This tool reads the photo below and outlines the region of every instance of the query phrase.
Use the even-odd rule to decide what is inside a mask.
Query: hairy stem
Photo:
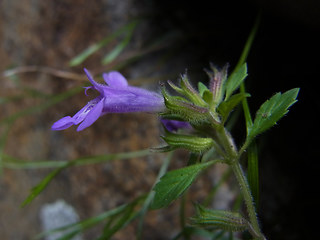
[[[230,135],[227,132],[225,128],[220,128],[218,131],[218,137],[223,145],[223,147],[227,154],[228,158],[226,159],[236,177],[237,180],[240,187],[241,192],[243,196],[247,210],[251,227],[250,232],[255,239],[266,239],[261,232],[259,226],[253,199],[249,185],[244,173],[239,162],[240,156],[243,151],[237,152]]]
[[[231,167],[235,175],[240,186],[241,192],[243,196],[247,209],[248,214],[249,216],[250,224],[251,224],[254,231],[251,231],[251,234],[253,234],[255,238],[261,239],[265,239],[260,230],[257,217],[253,199],[248,183],[240,164],[237,160],[231,164]]]

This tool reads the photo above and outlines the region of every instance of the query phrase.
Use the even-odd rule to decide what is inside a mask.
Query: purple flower
[[[168,131],[172,132],[176,132],[179,129],[190,129],[193,127],[187,122],[175,120],[163,119],[162,117],[161,121],[162,123]]]
[[[84,70],[89,80],[94,85],[86,88],[85,93],[87,96],[87,89],[96,89],[101,95],[92,100],[78,112],[73,117],[67,116],[59,120],[52,125],[52,130],[63,130],[71,126],[80,124],[77,129],[78,132],[90,126],[101,116],[108,113],[146,112],[162,112],[165,108],[164,101],[162,96],[154,92],[137,87],[129,86],[127,80],[118,72],[114,71],[102,74],[107,85],[95,82],[86,68]]]

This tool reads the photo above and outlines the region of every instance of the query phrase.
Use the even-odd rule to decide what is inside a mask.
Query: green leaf
[[[107,54],[102,60],[102,64],[105,64],[103,65],[110,63],[117,58],[124,49],[129,43],[132,36],[133,31],[133,27],[132,29],[130,29],[126,36],[120,43],[116,45],[114,49]]]
[[[131,31],[136,26],[137,22],[138,21],[134,21],[122,27],[113,33],[109,36],[105,38],[99,42],[90,46],[82,52],[75,57],[69,62],[69,66],[76,66],[80,64],[86,60],[87,58],[112,41],[124,32]]]
[[[198,90],[200,94],[201,97],[203,97],[204,90],[205,92],[206,90],[209,91],[209,90],[206,85],[201,82],[198,82]]]
[[[248,157],[248,181],[255,201],[258,206],[259,203],[259,179],[258,158],[257,143],[253,140],[250,147],[247,149]],[[252,29],[246,42],[240,57],[236,66],[234,70],[235,71],[243,64],[244,64],[247,58],[251,48],[253,44],[253,41],[256,35],[260,23],[261,15],[259,14]],[[252,125],[252,120],[247,98],[242,99],[242,106],[245,119],[247,134]],[[244,81],[240,85],[240,93],[246,93]]]
[[[247,175],[248,181],[253,198],[257,209],[258,209],[259,203],[259,171],[258,152],[258,148],[255,140],[250,145],[247,152],[248,158],[248,162]]]
[[[173,89],[178,93],[182,95],[184,95],[184,90],[173,83],[172,81],[168,80],[167,82],[169,86]]]
[[[196,178],[201,171],[211,165],[220,161],[221,160],[215,160],[209,162],[198,164],[171,171],[166,174],[161,178],[159,183],[154,187],[155,195],[154,200],[150,208],[157,209],[162,208],[167,206],[173,201],[183,194]]]
[[[276,124],[278,120],[279,120],[288,112],[288,108],[292,105],[297,101],[296,99],[300,88],[294,88],[282,94],[278,93],[262,104],[258,111],[257,111],[255,119],[252,126],[249,130],[247,138],[249,139],[249,141],[259,134],[260,134]]]
[[[0,177],[2,176],[4,164],[4,151],[6,143],[9,133],[10,130],[12,126],[12,124],[8,124],[6,125],[5,126],[2,135],[0,135]]]
[[[75,57],[69,62],[69,66],[73,67],[78,65],[85,61],[88,57],[97,51],[104,46],[114,38],[108,37],[97,43],[90,46],[81,53],[79,54]]]
[[[142,198],[141,197],[128,204],[119,214],[113,216],[106,224],[102,235],[98,238],[96,239],[99,240],[110,239],[116,232],[123,228],[129,223],[136,217],[137,211],[135,208],[138,204],[140,204]],[[144,197],[143,197],[144,200],[146,198]]]
[[[212,105],[213,107],[214,101],[213,93],[212,92],[208,90],[204,90],[203,94],[202,96],[204,101],[209,104],[210,108]]]
[[[29,195],[24,201],[21,206],[22,207],[26,206],[28,204],[41,193],[55,176],[57,175],[64,169],[72,164],[72,162],[68,163],[63,166],[56,169],[49,174],[37,185],[31,189],[31,193]]]
[[[110,63],[117,58],[124,49],[129,43],[132,37],[134,30],[137,25],[137,23],[139,22],[135,21],[128,25],[128,26],[125,30],[125,37],[120,43],[116,45],[114,49],[105,56],[102,60],[102,64],[106,64]]]
[[[50,160],[44,161],[29,161],[25,159],[17,159],[3,153],[3,167],[13,169],[30,169],[51,168],[55,168],[62,167],[73,161],[72,166],[80,166],[84,165],[104,163],[110,161],[123,159],[136,158],[145,156],[151,154],[150,149],[145,149],[143,150],[123,153],[109,154],[78,158],[70,161],[61,161],[63,160],[55,161]]]
[[[215,228],[224,230],[229,231],[243,231],[247,229],[248,228],[248,224],[247,220],[242,217],[239,213],[235,212],[220,210],[215,210],[207,209],[202,206],[197,204],[196,206],[197,212],[196,216],[192,218],[191,217],[193,225],[197,226],[201,226],[205,228]]]
[[[83,90],[83,89],[82,85],[80,88],[80,86],[71,89],[58,95],[53,95],[46,100],[45,102],[38,105],[27,108],[11,115],[0,120],[0,125],[6,123],[12,123],[19,118],[28,115],[40,112],[64,100],[70,97]]]
[[[234,91],[238,89],[241,84],[247,76],[247,65],[248,64],[244,63],[234,72],[233,72],[227,80],[225,88],[226,93],[225,100],[228,100],[231,95],[232,95]]]
[[[151,189],[146,198],[139,212],[139,222],[137,228],[137,233],[136,238],[137,240],[142,239],[142,232],[144,221],[145,216],[150,207],[155,195],[155,192]],[[173,155],[173,152],[172,152],[168,154],[162,163],[162,164],[155,181],[154,184],[154,186],[167,171],[168,167]]]
[[[249,97],[250,97],[250,94],[246,93],[239,93],[232,96],[227,100],[222,102],[218,107],[218,111],[221,115],[223,119],[223,122],[226,121],[230,113],[244,98]]]
[[[109,219],[113,218],[114,216],[118,216],[127,211],[128,207],[129,205],[129,207],[133,204],[137,204],[137,201],[141,201],[145,197],[139,197],[130,203],[124,204],[120,206],[102,213],[96,216],[74,223],[70,224],[57,228],[43,232],[36,236],[36,240],[42,238],[46,236],[52,235],[59,232],[66,232],[66,234],[61,238],[59,239],[70,239],[71,237],[83,232],[88,229],[93,227],[106,220]]]
[[[184,92],[184,94],[190,101],[196,105],[204,107],[208,106],[207,105],[203,99],[201,97],[198,91],[193,88],[189,81],[187,74],[183,74],[181,77],[181,84],[180,82],[181,87]]]
[[[30,203],[32,201],[44,190],[54,177],[58,175],[61,171],[68,167],[76,165],[80,165],[98,163],[119,159],[123,159],[128,158],[144,156],[150,154],[149,150],[141,150],[143,151],[138,151],[134,152],[124,153],[105,155],[92,157],[81,158],[70,161],[65,162],[58,168],[49,173],[40,183],[31,189],[31,192],[24,202],[23,202],[21,206],[23,207]],[[33,163],[37,166],[40,167],[46,166],[44,167],[52,167],[54,166],[49,166],[47,162],[43,162],[43,164],[37,165],[37,163]]]

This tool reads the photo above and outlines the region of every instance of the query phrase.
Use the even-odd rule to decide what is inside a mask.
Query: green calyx
[[[247,220],[242,217],[239,213],[229,211],[219,210],[215,210],[207,209],[202,206],[197,204],[196,207],[197,213],[195,217],[191,218],[192,222],[193,225],[200,226],[211,229],[214,228],[222,229],[226,231],[243,231],[248,229],[248,224]]]
[[[167,108],[165,112],[160,113],[161,116],[168,119],[184,121],[189,122],[194,128],[198,128],[202,126],[210,126],[214,128],[218,128],[225,124],[230,114],[237,105],[244,99],[250,95],[246,93],[236,93],[241,83],[243,82],[247,75],[247,66],[245,63],[228,77],[228,65],[226,65],[220,69],[210,63],[210,70],[205,70],[209,77],[209,87],[206,86],[199,81],[197,90],[192,87],[186,74],[181,75],[181,79],[179,85],[176,85],[170,81],[168,81],[169,86],[179,94],[179,96],[171,96],[166,90],[164,86],[162,86],[162,93],[164,97],[165,104]]]
[[[177,86],[170,81],[168,81],[168,84],[177,92],[188,99],[194,104],[201,107],[207,107],[207,103],[203,100],[198,91],[192,87],[188,79],[187,74],[183,74],[181,77],[180,87]]]
[[[208,75],[210,80],[209,85],[209,92],[211,93],[208,97],[208,93],[206,94],[207,96],[203,95],[208,99],[207,102],[209,99],[207,98],[210,96],[210,103],[211,109],[215,111],[215,109],[221,102],[223,98],[224,94],[224,90],[225,83],[227,79],[227,73],[228,65],[225,65],[220,71],[217,67],[212,64],[210,64],[210,66],[212,71],[205,70]]]
[[[198,137],[196,136],[179,134],[175,134],[168,131],[165,131],[165,136],[161,136],[167,144],[172,148],[183,148],[195,153],[202,153],[210,149],[214,144],[214,140],[211,138]]]
[[[166,108],[167,106],[167,111],[161,114],[161,115],[170,116],[174,116],[175,119],[177,119],[189,122],[192,124],[197,124],[205,122],[208,122],[209,117],[210,117],[208,108],[196,105],[182,97],[178,96],[170,96],[163,87],[162,89],[162,93],[164,97]]]

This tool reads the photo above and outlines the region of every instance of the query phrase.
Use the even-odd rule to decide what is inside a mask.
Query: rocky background
[[[241,1],[208,1],[102,0],[91,1],[79,0],[52,1],[28,0],[0,0],[0,57],[1,87],[0,124],[1,136],[6,136],[8,117],[44,102],[43,96],[62,93],[74,87],[86,84],[82,68],[87,67],[97,76],[125,62],[121,70],[131,83],[151,89],[157,89],[157,81],[170,78],[174,80],[187,68],[191,77],[205,82],[206,76],[202,69],[212,62],[221,66],[227,62],[234,68],[257,14],[261,10],[261,24],[254,44],[248,59],[249,76],[247,80],[247,87],[252,96],[249,101],[253,112],[262,102],[276,92],[301,87],[299,101],[279,124],[260,139],[261,197],[259,213],[264,232],[269,239],[311,239],[313,232],[311,219],[315,216],[319,149],[313,137],[319,134],[318,119],[314,116],[320,108],[314,83],[317,79],[320,20],[319,16],[320,4],[316,1],[265,1],[261,0]],[[75,167],[63,171],[38,198],[25,208],[19,207],[28,194],[30,189],[49,173],[49,169],[18,170],[3,167],[0,178],[0,240],[30,239],[43,230],[40,215],[43,205],[62,199],[73,207],[81,219],[90,217],[131,200],[151,188],[164,155],[153,156],[84,167]],[[0,153],[27,160],[71,160],[79,157],[140,150],[159,144],[160,127],[156,116],[145,114],[111,114],[100,119],[91,128],[79,133],[72,128],[62,132],[50,132],[51,123],[64,116],[73,114],[87,102],[88,98],[81,92],[45,110],[32,113],[16,119],[10,128],[6,139],[0,138]],[[98,42],[135,18],[142,19],[129,44],[118,60],[106,66],[101,64],[101,58],[115,46],[115,41],[97,52],[81,65],[74,67],[68,65],[69,61],[88,46]],[[176,205],[172,205],[169,209],[149,213],[142,239],[170,239],[176,232],[178,224]],[[221,173],[221,169],[213,169],[209,176],[202,177],[193,188],[191,198],[202,199]],[[113,239],[133,239],[136,225],[132,224],[116,235]],[[185,165],[185,155],[182,151],[176,157],[170,168]],[[233,199],[230,189],[220,196],[220,206]],[[93,239],[99,235],[99,229],[94,229],[84,234],[83,239]],[[165,38],[157,48],[148,48],[153,41]],[[241,141],[243,134],[240,123],[235,136]],[[16,70],[16,74],[6,75],[8,69]],[[14,97],[12,102],[4,102],[5,97]],[[131,60],[132,55],[140,57]]]

